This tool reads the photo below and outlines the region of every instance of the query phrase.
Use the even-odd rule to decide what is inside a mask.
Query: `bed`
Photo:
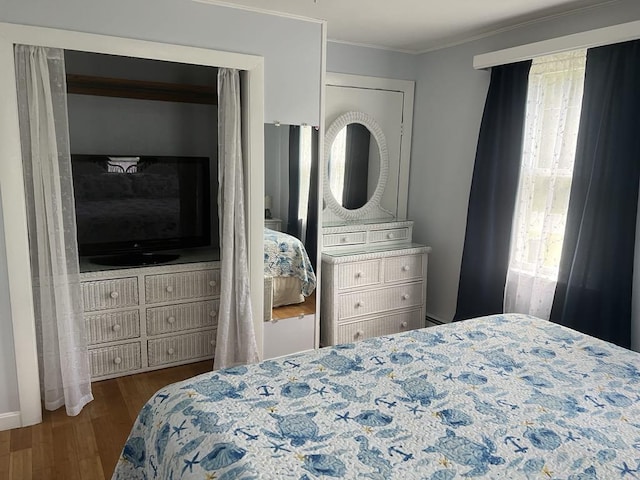
[[[584,480],[640,477],[640,355],[549,322],[522,315],[500,315],[383,337],[205,374],[164,388],[154,395],[139,413],[114,474],[113,479],[293,479],[344,478],[449,480],[456,478],[553,479]]]
[[[316,278],[310,260],[302,242],[298,239],[285,233],[265,228],[264,233],[264,269],[266,281],[265,294],[272,296],[268,300],[272,307],[294,304],[303,302],[305,298],[312,294],[316,286]],[[265,309],[270,313],[271,308],[267,305]],[[271,288],[271,292],[267,291]]]

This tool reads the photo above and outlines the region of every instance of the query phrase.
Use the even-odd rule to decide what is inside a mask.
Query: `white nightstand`
[[[282,231],[282,219],[272,218],[270,219],[265,219],[264,222],[265,227],[271,229],[271,230]]]

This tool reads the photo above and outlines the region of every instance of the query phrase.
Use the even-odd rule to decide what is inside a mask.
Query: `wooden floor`
[[[92,385],[94,399],[77,417],[68,417],[62,408],[53,412],[43,411],[43,423],[30,427],[0,432],[0,480],[58,479],[63,480],[91,480],[110,479],[126,439],[141,407],[159,389],[167,385],[212,370],[212,361],[188,365],[98,382]]]
[[[272,318],[279,320],[310,314],[316,312],[316,304],[315,291],[308,297],[306,297],[304,302],[297,304],[272,308]]]

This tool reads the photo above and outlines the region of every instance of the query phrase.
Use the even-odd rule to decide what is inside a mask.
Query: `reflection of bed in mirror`
[[[301,241],[294,237],[285,233],[264,228],[264,275],[271,278],[271,289],[272,307],[301,303],[314,292],[316,284],[316,277],[309,257]]]
[[[272,272],[275,252],[284,245],[295,244],[305,252],[310,273],[316,267],[317,253],[318,203],[318,188],[317,165],[318,131],[310,126],[304,126],[265,124],[265,208],[269,208],[265,223],[267,229],[265,235],[265,320],[277,320],[311,314],[315,314],[315,299],[307,281],[299,275],[287,275],[277,274]],[[277,234],[274,230],[278,230],[288,235],[274,239]],[[299,309],[279,307],[299,305]]]

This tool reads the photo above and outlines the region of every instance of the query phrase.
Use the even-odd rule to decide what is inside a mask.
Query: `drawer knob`
[[[387,236],[388,239],[392,239],[394,238],[394,234],[392,233],[388,233]]]
[[[340,238],[340,242],[342,243],[346,243],[348,239],[348,238],[344,236]]]
[[[215,317],[217,316],[217,312],[212,310],[212,311],[209,312],[209,316],[211,317]]]
[[[170,293],[173,292],[174,289],[173,286],[169,285],[166,288],[166,292]]]
[[[362,278],[363,275],[362,272],[356,272],[355,275],[356,278]]]
[[[404,320],[401,324],[402,329],[403,328],[406,328],[408,325],[409,324],[405,321]]]
[[[363,301],[359,301],[356,303],[356,307],[364,307],[364,305],[365,305]]]
[[[407,293],[403,294],[401,298],[403,299],[401,300],[408,300],[410,298],[409,294],[405,294]]]
[[[113,299],[117,299],[119,297],[119,293],[117,291],[113,291],[110,293],[110,297]]]
[[[359,330],[355,332],[355,337],[358,338],[364,336],[364,332],[361,330]]]
[[[209,342],[211,346],[214,346],[215,344],[215,340],[210,340],[210,342]]]
[[[403,265],[402,267],[402,271],[405,271],[406,272],[410,270],[410,266],[408,265]]]
[[[122,361],[121,357],[115,357],[113,361],[115,363],[113,364],[119,365]]]
[[[112,328],[113,331],[115,332],[119,332],[121,329],[121,325],[119,324],[114,324]]]
[[[167,350],[167,354],[169,355],[173,355],[175,352],[176,351],[172,348],[170,348]]]
[[[167,318],[167,322],[170,324],[174,324],[176,320],[177,319],[173,316],[171,316]]]
[[[210,281],[209,282],[209,286],[214,287],[217,285],[217,282],[213,280],[212,280]]]

